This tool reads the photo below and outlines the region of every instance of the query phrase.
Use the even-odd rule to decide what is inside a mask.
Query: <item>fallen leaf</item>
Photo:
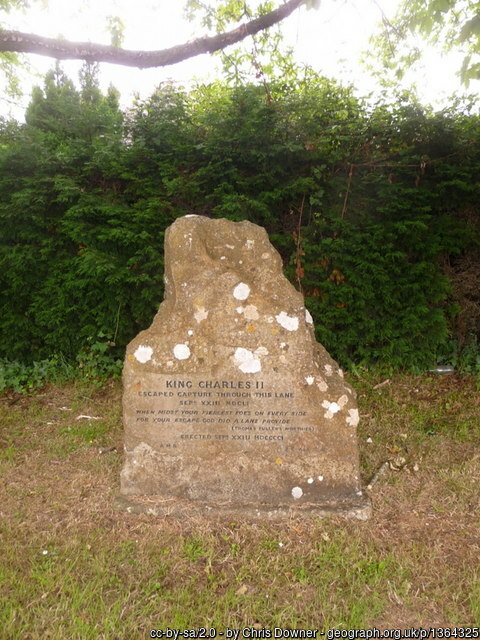
[[[241,596],[246,594],[248,591],[248,586],[244,584],[242,584],[235,592],[237,596]]]
[[[389,465],[392,470],[398,471],[402,469],[405,465],[406,464],[406,460],[403,456],[398,456],[392,460],[389,461]]]

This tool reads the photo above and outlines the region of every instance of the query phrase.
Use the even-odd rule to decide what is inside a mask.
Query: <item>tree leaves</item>
[[[414,61],[419,59],[418,52],[423,48],[411,38],[411,34],[422,37],[425,43],[444,49],[445,51],[456,50],[464,55],[462,64],[458,73],[463,83],[467,86],[472,78],[477,78],[480,61],[480,17],[478,13],[478,2],[474,0],[430,0],[426,2],[419,0],[411,0],[400,5],[400,10],[392,21],[384,19],[384,30],[375,37],[372,41],[382,56],[385,68],[393,69],[397,77],[401,77]]]
[[[462,27],[458,39],[459,43],[469,39],[473,36],[478,37],[480,34],[480,15],[476,15],[465,23]]]

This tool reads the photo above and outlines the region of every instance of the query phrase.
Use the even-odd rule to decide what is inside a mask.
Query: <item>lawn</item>
[[[0,638],[83,640],[150,638],[150,629],[214,629],[219,635],[227,629],[253,629],[259,637],[276,627],[326,630],[362,628],[399,629],[480,625],[480,395],[475,378],[397,375],[390,380],[374,377],[351,379],[358,392],[360,410],[359,441],[364,485],[377,478],[370,490],[374,514],[368,522],[331,518],[291,519],[278,523],[220,520],[212,516],[175,519],[125,513],[114,508],[122,462],[121,383],[113,380],[101,388],[83,383],[47,387],[26,397],[11,392],[0,396]]]

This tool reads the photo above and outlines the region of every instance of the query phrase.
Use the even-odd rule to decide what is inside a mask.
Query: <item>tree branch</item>
[[[126,50],[112,46],[83,42],[71,42],[66,40],[56,39],[10,30],[0,30],[0,52],[6,51],[38,54],[58,59],[76,59],[109,63],[142,68],[158,67],[171,65],[201,54],[214,52],[236,43],[247,37],[272,26],[286,18],[307,0],[288,0],[285,4],[270,12],[241,25],[231,31],[213,36],[205,36],[186,43],[166,49],[154,51],[144,51]]]

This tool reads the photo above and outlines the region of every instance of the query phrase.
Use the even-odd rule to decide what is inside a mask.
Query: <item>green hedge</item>
[[[428,367],[456,336],[451,332],[458,309],[451,300],[449,282],[441,268],[442,261],[461,255],[479,243],[478,230],[464,211],[478,212],[478,178],[480,174],[479,117],[459,110],[434,114],[405,99],[393,105],[367,106],[338,84],[312,75],[293,93],[276,91],[274,103],[267,101],[262,87],[246,86],[232,90],[219,82],[188,93],[167,84],[123,114],[114,89],[104,95],[97,89],[95,68],[85,66],[79,91],[58,67],[47,75],[44,88],[35,90],[24,124],[0,123],[0,357],[27,363],[56,355],[83,363],[99,357],[120,360],[126,343],[151,320],[163,296],[163,240],[165,228],[177,217],[189,213],[252,221],[265,227],[281,254],[292,282],[301,288],[317,325],[318,338],[341,363],[381,363],[396,367]]]

